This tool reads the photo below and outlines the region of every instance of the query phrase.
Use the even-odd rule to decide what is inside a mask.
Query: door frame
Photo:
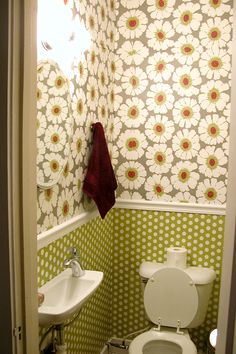
[[[18,332],[11,344],[15,349],[12,353],[29,354],[38,352],[37,288],[37,276],[36,257],[37,253],[36,224],[36,170],[35,166],[36,154],[36,139],[31,138],[35,135],[36,97],[35,93],[36,81],[36,0],[7,0],[0,3],[0,13],[5,15],[4,10],[9,11],[9,22],[8,79],[8,99],[12,98],[5,108],[8,118],[8,139],[2,141],[8,148],[8,177],[4,175],[6,179],[1,183],[4,188],[8,185],[9,193],[7,197],[3,194],[5,202],[10,206],[2,214],[6,219],[8,215],[8,223],[2,228],[2,232],[9,234],[9,243],[3,246],[10,251],[5,253],[5,266],[10,262],[9,270],[6,266],[3,270],[10,276],[5,285],[0,276],[0,286],[4,285],[4,300],[7,308],[11,305],[11,317],[6,320],[6,331],[10,324],[13,330],[22,327],[21,341]],[[230,315],[230,307],[233,294],[234,283],[233,278],[233,262],[235,238],[234,234],[236,217],[236,188],[236,162],[234,157],[236,146],[236,121],[231,118],[229,174],[227,208],[222,280],[218,323],[219,337],[217,343],[216,354],[231,353],[227,347],[232,341],[234,314]],[[231,116],[236,117],[236,101],[232,98],[236,97],[236,41],[234,36],[233,48],[231,110]],[[236,30],[236,0],[234,0],[234,34]],[[1,156],[1,167],[6,165],[6,156]],[[8,296],[11,288],[11,304]],[[2,137],[5,130],[0,131]],[[3,228],[9,226],[8,231]],[[226,287],[230,291],[225,291]]]
[[[225,233],[224,242],[223,261],[220,297],[218,317],[218,334],[216,350],[216,354],[236,354],[233,348],[235,325],[235,315],[236,305],[235,301],[236,291],[236,244],[235,240],[236,234],[236,160],[235,156],[236,146],[236,67],[236,0],[233,1],[233,19],[232,68],[231,103],[230,137],[229,159],[228,172],[229,175],[228,180],[227,195]]]
[[[35,122],[36,110],[36,0],[7,0],[8,14],[8,38],[7,103],[7,140],[8,206],[8,224],[9,256],[10,272],[9,277],[11,292],[11,336],[12,350],[8,353],[25,354],[38,353],[38,322],[37,299],[37,247],[36,214],[36,142]]]

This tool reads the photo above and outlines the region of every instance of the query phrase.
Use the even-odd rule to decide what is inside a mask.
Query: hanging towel
[[[91,155],[89,161],[87,173],[84,181],[83,188],[83,192],[87,194],[91,198],[94,200],[98,208],[100,214],[103,219],[107,213],[112,207],[115,203],[115,191],[117,187],[117,184],[110,158],[107,146],[103,128],[102,124],[99,122],[93,124],[93,145]]]

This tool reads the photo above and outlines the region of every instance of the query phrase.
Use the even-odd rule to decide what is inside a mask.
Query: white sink
[[[103,272],[86,270],[84,275],[80,277],[73,277],[71,269],[68,268],[40,288],[38,292],[44,294],[44,303],[38,308],[39,320],[39,325],[61,324],[81,308],[84,304],[96,290],[102,281],[103,277]]]

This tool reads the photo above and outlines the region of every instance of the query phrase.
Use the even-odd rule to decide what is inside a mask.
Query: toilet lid
[[[151,321],[157,325],[160,321],[162,326],[177,327],[179,322],[179,328],[186,328],[191,323],[195,316],[198,308],[198,295],[196,287],[188,274],[181,269],[168,267],[166,268],[160,269],[154,273],[152,277],[148,281],[144,293],[144,305],[148,316]]]

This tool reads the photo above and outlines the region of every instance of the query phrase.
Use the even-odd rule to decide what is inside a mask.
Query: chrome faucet
[[[68,250],[71,254],[71,258],[66,259],[63,263],[64,267],[66,268],[71,267],[72,271],[72,276],[76,277],[80,277],[85,274],[85,270],[83,270],[79,262],[79,258],[77,249],[74,247],[70,248]]]

